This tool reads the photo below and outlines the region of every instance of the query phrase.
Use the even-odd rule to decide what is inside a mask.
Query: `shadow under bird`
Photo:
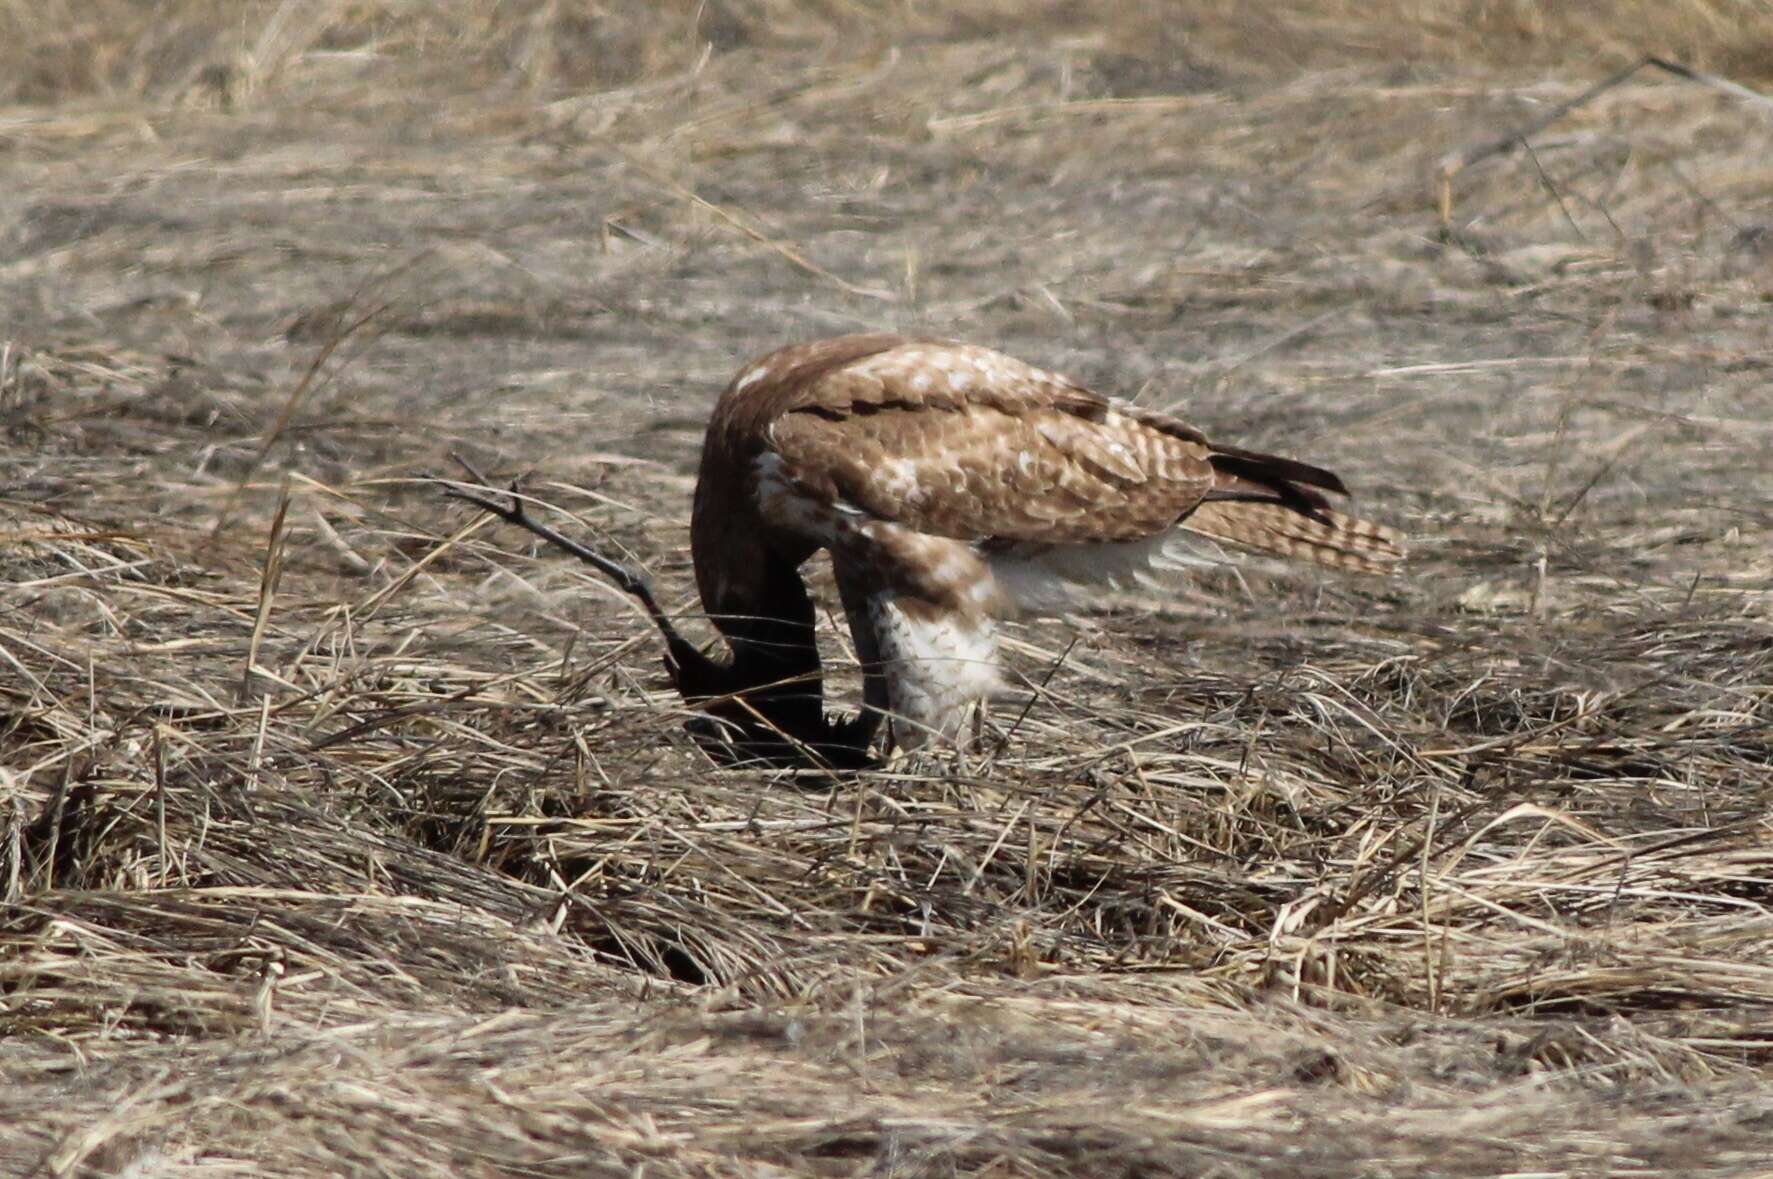
[[[997,619],[1074,610],[1105,590],[1142,582],[1183,563],[1200,540],[1362,573],[1387,573],[1404,557],[1398,533],[1333,509],[1329,496],[1348,494],[1337,475],[1307,463],[1218,444],[1177,418],[1096,393],[1068,379],[978,345],[868,333],[789,346],[742,368],[719,398],[707,430],[694,500],[691,547],[700,596],[727,649],[710,654],[685,639],[660,609],[644,576],[530,518],[517,498],[504,502],[458,485],[450,493],[546,538],[604,572],[640,601],[666,640],[666,669],[682,698],[719,722],[713,743],[735,758],[847,768],[865,765],[878,734],[883,750],[957,741],[973,708],[1005,685],[994,632]],[[813,604],[800,569],[820,549],[828,551],[864,679],[864,705],[854,717],[827,715]]]

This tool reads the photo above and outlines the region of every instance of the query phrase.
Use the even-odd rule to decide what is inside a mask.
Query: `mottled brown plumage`
[[[1315,466],[1216,444],[1175,418],[1102,396],[1059,376],[975,345],[881,334],[842,337],[778,350],[742,369],[722,395],[708,428],[693,512],[692,545],[702,601],[733,647],[732,679],[746,722],[780,729],[795,742],[827,745],[810,603],[796,569],[819,548],[829,549],[865,677],[866,708],[844,739],[866,743],[879,716],[892,716],[892,737],[903,746],[955,735],[970,705],[999,683],[992,620],[1025,611],[1051,611],[1077,604],[1080,590],[1146,577],[1184,534],[1339,568],[1382,572],[1403,557],[1395,532],[1332,510],[1327,495],[1346,493],[1336,475]]]

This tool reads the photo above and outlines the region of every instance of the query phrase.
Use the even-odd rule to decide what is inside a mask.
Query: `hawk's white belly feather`
[[[958,736],[971,706],[998,693],[1005,685],[998,655],[994,625],[988,618],[946,613],[927,618],[903,609],[889,591],[870,599],[868,610],[876,636],[887,687],[894,735],[901,748],[914,749],[933,739],[951,742]]]

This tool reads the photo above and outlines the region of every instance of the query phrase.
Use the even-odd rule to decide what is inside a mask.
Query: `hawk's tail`
[[[1286,503],[1227,499],[1206,501],[1180,522],[1182,529],[1241,547],[1284,558],[1308,560],[1323,566],[1375,573],[1390,573],[1405,556],[1399,532],[1315,504],[1307,511]]]

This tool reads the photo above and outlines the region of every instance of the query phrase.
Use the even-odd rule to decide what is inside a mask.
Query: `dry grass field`
[[[1436,175],[1649,52],[1773,92],[1773,7],[1764,0],[1301,0],[1296,4],[543,0],[0,0],[0,1172],[6,1175],[769,1176],[1773,1176],[1773,110],[1745,96],[1648,69],[1452,177],[1444,223]],[[1388,581],[1250,566],[1010,634],[1027,699],[996,708],[979,757],[838,778],[717,767],[687,736],[644,617],[595,574],[438,494],[456,453],[555,506],[554,521],[647,563],[674,609],[694,610],[685,528],[701,426],[716,391],[746,358],[782,342],[881,326],[984,342],[1150,405],[1177,406],[1215,435],[1337,468],[1367,513],[1412,535],[1408,574]],[[858,694],[841,620],[824,635],[846,699]]]

